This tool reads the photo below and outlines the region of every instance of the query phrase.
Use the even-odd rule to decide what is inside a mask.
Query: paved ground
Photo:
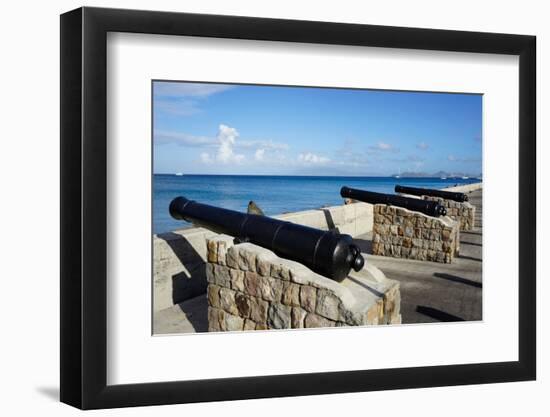
[[[381,269],[388,278],[395,279],[401,283],[401,310],[403,323],[419,323],[449,321],[482,320],[482,190],[469,194],[470,202],[476,206],[476,226],[473,231],[461,233],[460,255],[450,264],[409,260],[371,255],[371,234],[359,236],[355,239],[367,256],[367,261]],[[186,301],[156,314],[154,321],[154,334],[201,332],[207,331],[207,297],[203,295]]]
[[[398,280],[401,284],[401,309],[403,323],[415,323],[445,321],[482,320],[482,190],[469,194],[470,202],[476,206],[476,221],[474,230],[467,232],[461,232],[460,255],[450,264],[399,259],[380,256],[368,255],[367,260],[382,270],[388,278]],[[371,238],[369,234],[357,238],[363,252],[370,253]]]

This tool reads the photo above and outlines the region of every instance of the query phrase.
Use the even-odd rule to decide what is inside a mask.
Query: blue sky
[[[155,81],[153,85],[153,111],[154,173],[292,175],[387,175],[408,171],[432,173],[439,171],[477,175],[481,173],[482,95],[477,95],[296,87],[210,84]]]

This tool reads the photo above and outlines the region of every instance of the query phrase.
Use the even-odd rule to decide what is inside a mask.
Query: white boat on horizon
[[[461,176],[463,177],[461,178],[465,180],[470,178],[467,176]]]
[[[177,176],[183,176],[183,173],[179,172],[178,172],[173,175]]]

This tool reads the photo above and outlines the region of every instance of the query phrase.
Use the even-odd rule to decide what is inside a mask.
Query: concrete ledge
[[[205,271],[205,266],[207,254],[206,243],[206,238],[215,234],[203,228],[193,228],[155,235],[153,239],[153,288],[154,292],[153,305],[153,311],[157,312],[178,303],[204,293],[207,286]]]
[[[397,282],[386,279],[383,273],[373,266],[368,266],[358,273],[353,273],[341,283],[336,282],[315,273],[299,263],[280,258],[270,251],[249,243],[234,245],[233,239],[222,236],[209,238],[207,271],[208,283],[208,319],[209,331],[232,331],[346,326],[389,324],[401,323],[399,286]]]

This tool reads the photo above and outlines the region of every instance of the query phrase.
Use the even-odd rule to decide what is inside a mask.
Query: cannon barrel
[[[446,215],[446,208],[434,201],[429,201],[415,198],[411,198],[395,195],[367,191],[349,188],[344,186],[341,189],[340,193],[343,198],[348,198],[372,204],[383,204],[392,205],[405,208],[414,211],[418,211],[430,216],[437,217],[441,215]]]
[[[459,202],[464,202],[468,201],[468,196],[464,193],[456,192],[452,192],[434,189],[429,189],[396,185],[395,188],[395,192],[413,195],[422,196],[429,196],[442,198]]]
[[[177,197],[170,203],[169,212],[173,218],[190,222],[218,233],[226,234],[271,250],[278,256],[302,263],[313,271],[336,281],[342,281],[349,273],[352,268],[356,271],[361,270],[365,262],[358,247],[354,244],[351,236],[317,229],[260,215],[243,213],[196,202],[182,197]]]

